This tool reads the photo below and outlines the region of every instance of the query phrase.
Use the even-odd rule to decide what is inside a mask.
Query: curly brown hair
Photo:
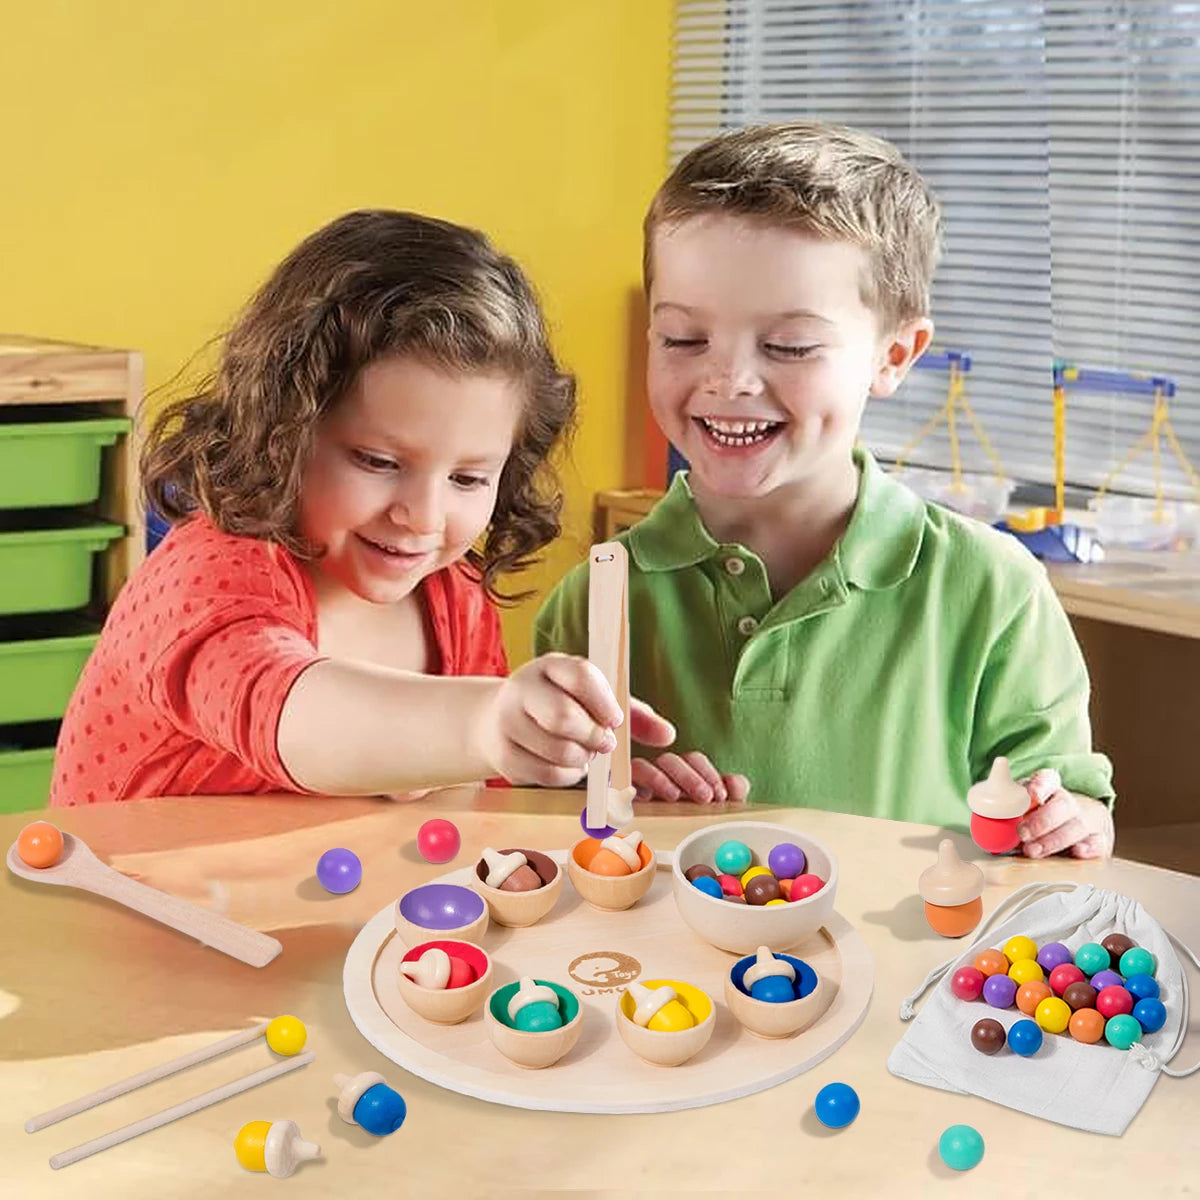
[[[437,367],[468,373],[504,372],[525,388],[527,399],[499,484],[494,514],[481,544],[466,556],[491,598],[510,603],[530,594],[498,592],[497,578],[532,566],[536,553],[561,533],[562,491],[550,455],[574,430],[576,382],[555,360],[536,293],[521,268],[478,231],[422,215],[392,210],[366,210],[347,213],[309,236],[280,264],[225,335],[217,367],[196,389],[164,406],[151,420],[141,455],[142,488],[147,505],[172,522],[202,510],[223,532],[277,542],[302,559],[321,554],[296,532],[299,492],[318,424],[368,364],[384,356],[411,355]]]

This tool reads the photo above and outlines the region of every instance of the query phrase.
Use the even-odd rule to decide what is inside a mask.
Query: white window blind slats
[[[1048,482],[1052,473],[1051,364],[1056,356],[1091,367],[1166,374],[1180,387],[1170,409],[1174,427],[1195,462],[1200,462],[1200,107],[1200,4],[1159,0],[680,0],[677,14],[670,147],[673,160],[721,129],[813,115],[869,129],[896,142],[927,176],[946,208],[946,253],[933,290],[938,343],[972,351],[967,397],[1012,476]],[[1069,392],[1067,470],[1071,483],[1095,486],[1149,426],[1152,399]],[[945,401],[946,374],[913,371],[898,397],[868,406],[863,435],[884,457],[898,452]],[[1146,454],[1116,486],[1145,493],[1153,488],[1152,459]],[[944,467],[950,454],[944,430],[923,442],[914,460]],[[964,425],[961,444],[967,464],[988,470],[986,457]],[[1172,494],[1190,494],[1184,472],[1163,460]]]

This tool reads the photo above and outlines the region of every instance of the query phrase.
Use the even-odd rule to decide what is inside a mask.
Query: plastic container
[[[124,526],[106,522],[54,521],[44,514],[23,514],[21,519],[12,516],[0,524],[0,616],[42,612],[60,612],[85,607],[91,598],[93,557],[125,534]]]
[[[1150,497],[1110,496],[1089,501],[1089,510],[1094,514],[1097,538],[1106,546],[1137,550],[1170,550],[1187,549],[1195,544],[1200,527],[1200,504],[1180,501],[1165,501],[1160,514],[1156,499]]]
[[[90,504],[99,498],[101,485],[101,450],[129,431],[132,422],[126,417],[82,417],[63,409],[30,409],[22,407],[0,412],[0,510]]]
[[[905,484],[923,498],[966,516],[991,524],[1001,520],[1007,511],[1014,484],[1008,480],[998,480],[994,476],[964,475],[960,488],[955,488],[952,473],[940,471],[905,468],[891,473],[896,480]]]
[[[37,724],[0,728],[0,813],[16,813],[43,809],[48,801],[52,776],[58,727],[57,723]]]
[[[80,674],[99,637],[98,631],[84,622],[70,617],[46,618],[25,618],[0,619],[0,740],[4,735],[3,725],[58,719],[62,717]]]

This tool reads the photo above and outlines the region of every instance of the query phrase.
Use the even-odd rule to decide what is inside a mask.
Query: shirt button
[[[757,620],[753,617],[748,615],[740,618],[737,624],[737,628],[740,633],[745,636],[749,636],[754,632],[758,625]]]
[[[822,579],[820,582],[820,592],[824,595],[829,595],[832,589],[832,585],[830,579]]]
[[[732,576],[740,576],[745,571],[745,564],[742,558],[735,556],[731,556],[724,561],[724,567],[727,573]]]

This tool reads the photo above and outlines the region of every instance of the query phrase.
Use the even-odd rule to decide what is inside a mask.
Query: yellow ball
[[[307,1033],[305,1025],[296,1017],[289,1015],[281,1015],[272,1020],[268,1025],[265,1036],[269,1046],[275,1053],[285,1056],[291,1056],[300,1052],[306,1043]]]
[[[696,1023],[694,1017],[686,1007],[678,1000],[670,1000],[651,1017],[647,1025],[647,1029],[663,1032],[675,1032],[693,1027]]]
[[[743,889],[750,880],[761,875],[771,875],[772,873],[768,868],[761,866],[752,866],[745,871],[740,877],[740,881]]]
[[[1035,1011],[1035,1019],[1037,1023],[1043,1030],[1053,1033],[1061,1033],[1066,1030],[1071,1019],[1072,1011],[1065,1001],[1057,997],[1049,997],[1040,1002]]]
[[[1034,959],[1025,958],[1015,960],[1008,972],[1009,977],[1015,981],[1019,987],[1027,983],[1040,981],[1044,980],[1044,970]]]
[[[265,1141],[272,1123],[260,1120],[250,1122],[242,1126],[235,1138],[234,1149],[238,1161],[246,1170],[265,1171]]]
[[[767,907],[775,905],[785,905],[789,902],[781,898],[778,898],[767,901],[764,907]]]
[[[1014,936],[1007,941],[1003,948],[1003,952],[1009,959],[1011,964],[1021,960],[1028,959],[1036,961],[1038,948],[1033,940],[1025,936]]]

